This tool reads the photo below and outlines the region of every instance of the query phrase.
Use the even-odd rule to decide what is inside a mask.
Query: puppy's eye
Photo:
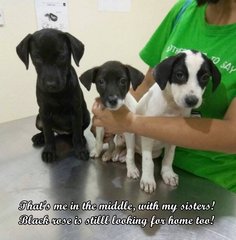
[[[211,76],[207,73],[206,73],[202,75],[201,78],[201,82],[208,82],[208,81],[210,77]]]
[[[124,78],[122,78],[118,81],[120,81],[120,85],[122,86],[126,85],[126,79]]]
[[[185,80],[184,79],[184,73],[180,71],[176,72],[176,78],[181,81]]]
[[[102,79],[98,79],[98,84],[102,86],[106,84],[105,83],[104,79],[100,78]]]

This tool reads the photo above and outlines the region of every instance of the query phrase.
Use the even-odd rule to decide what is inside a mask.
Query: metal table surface
[[[28,240],[47,239],[54,240],[71,239],[88,240],[111,239],[115,240],[126,239],[132,240],[139,239],[188,239],[208,239],[236,239],[236,195],[206,180],[177,169],[176,170],[180,177],[180,185],[176,188],[167,187],[162,181],[159,173],[160,169],[158,160],[155,164],[155,173],[157,181],[157,190],[151,195],[145,193],[139,189],[139,181],[126,178],[126,164],[116,163],[104,163],[100,160],[80,161],[74,156],[67,139],[57,139],[57,149],[60,157],[58,161],[48,164],[44,163],[41,159],[41,149],[32,147],[30,138],[37,132],[34,126],[35,117],[27,118],[6,123],[0,124],[0,204],[1,208],[0,217],[0,239],[4,240],[21,239]],[[93,144],[91,136],[87,130],[86,135],[89,141]],[[104,207],[110,209],[105,211]]]

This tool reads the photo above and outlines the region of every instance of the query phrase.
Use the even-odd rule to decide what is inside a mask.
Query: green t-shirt
[[[222,119],[229,105],[234,97],[236,97],[236,24],[225,25],[223,26],[209,25],[205,20],[205,16],[206,6],[198,7],[194,0],[191,3],[185,10],[176,22],[176,17],[181,10],[186,0],[179,0],[171,10],[152,36],[140,53],[140,57],[151,67],[153,67],[168,56],[174,55],[180,51],[186,49],[194,49],[205,53],[218,67],[222,75],[222,81],[220,85],[214,93],[212,93],[210,81],[205,92],[202,106],[197,110],[202,117]],[[227,154],[216,152],[187,149],[177,147],[174,162],[175,166],[195,174],[196,175],[207,178],[232,191],[236,192],[236,154]],[[225,141],[223,135],[219,141]]]

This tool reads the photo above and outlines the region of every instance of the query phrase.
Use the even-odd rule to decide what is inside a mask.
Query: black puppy
[[[37,81],[36,94],[39,107],[39,113],[36,120],[36,126],[41,132],[32,137],[33,144],[36,146],[46,144],[42,153],[42,159],[47,162],[55,161],[56,157],[54,133],[62,134],[72,134],[72,140],[75,152],[79,159],[88,160],[89,156],[84,135],[84,131],[88,126],[90,122],[90,115],[85,102],[82,91],[79,85],[78,79],[75,71],[71,64],[71,53],[76,64],[79,67],[79,62],[83,55],[84,51],[84,45],[77,39],[68,33],[53,29],[43,29],[32,34],[28,34],[19,44],[16,49],[19,57],[24,63],[28,70],[29,62],[29,53],[37,73]]]
[[[130,84],[132,84],[134,90],[140,85],[143,80],[144,76],[141,72],[132,66],[123,64],[117,61],[108,61],[102,65],[88,70],[81,75],[80,79],[83,85],[89,90],[90,90],[92,83],[95,83],[98,92],[100,96],[102,102],[105,107],[111,110],[117,110],[124,104],[133,112],[137,103],[129,92]],[[94,149],[90,152],[90,157],[99,157],[102,151],[103,142],[104,130],[103,128],[96,128],[96,145]],[[107,161],[112,158],[113,161],[117,161],[119,157],[119,150],[114,152],[115,146],[113,139],[109,143],[109,147],[107,151],[103,154],[102,159],[103,161]]]

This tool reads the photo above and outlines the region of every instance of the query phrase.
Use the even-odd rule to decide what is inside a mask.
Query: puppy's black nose
[[[188,107],[192,107],[196,106],[199,100],[196,96],[187,96],[185,99],[185,101]]]
[[[108,96],[108,101],[111,106],[116,106],[118,102],[118,97],[116,96]]]
[[[46,84],[47,89],[52,90],[57,88],[57,83],[52,81],[48,82]]]

